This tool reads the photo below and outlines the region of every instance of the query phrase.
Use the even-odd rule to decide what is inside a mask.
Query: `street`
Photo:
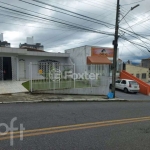
[[[136,101],[143,100],[150,100],[150,96],[139,93],[133,94],[135,93],[125,93],[124,91],[116,89],[116,97],[121,98],[119,99],[131,100],[135,101],[138,100]]]
[[[13,149],[18,150],[23,150],[30,149],[34,150],[65,149],[63,150],[70,149],[99,149],[114,150],[119,149],[146,150],[150,150],[150,103],[148,102],[73,102],[63,102],[59,103],[48,103],[14,104],[0,104],[0,123],[4,123],[10,125],[11,118],[17,117],[17,119],[14,123],[14,127],[19,127],[21,123],[25,128],[23,141],[20,141],[19,136],[16,136],[20,133],[14,130],[13,146],[10,146],[10,140],[8,135],[4,136],[0,135],[0,149],[3,150]],[[3,132],[6,130],[1,124],[0,131]]]

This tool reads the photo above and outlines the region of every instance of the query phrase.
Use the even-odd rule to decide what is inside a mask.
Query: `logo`
[[[19,129],[19,135],[20,133],[19,137],[20,135],[20,140],[23,141],[23,132],[25,129],[23,126],[23,124],[20,124],[20,131],[19,128],[15,127],[14,128],[14,123],[17,119],[17,117],[14,117],[10,122],[10,126],[9,126],[5,123],[0,123],[0,130],[3,126],[5,129],[5,131],[3,132],[0,131],[0,136],[10,135],[10,146],[13,146],[14,144],[13,137],[14,139],[14,131],[18,131]]]

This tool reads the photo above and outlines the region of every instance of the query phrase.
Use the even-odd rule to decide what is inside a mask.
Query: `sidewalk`
[[[0,81],[0,94],[4,94],[15,93],[23,92],[27,92],[29,91],[22,86],[23,81]]]
[[[12,94],[4,95],[0,95],[0,103],[23,103],[32,102],[30,103],[35,102],[83,102],[87,101],[90,102],[94,102],[98,101],[100,102],[117,101],[124,101],[124,99],[117,98],[113,99],[107,99],[107,97],[105,96],[90,96],[84,95],[86,96],[82,95],[61,95],[45,94],[35,94],[23,93],[19,93],[17,94]]]

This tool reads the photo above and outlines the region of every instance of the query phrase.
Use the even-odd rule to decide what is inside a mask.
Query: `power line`
[[[45,3],[42,2],[37,0],[31,0],[42,4],[44,4],[50,6],[52,6],[66,11],[69,11],[67,10],[63,9],[56,6],[55,6]],[[76,13],[74,14],[77,14],[83,16],[85,16],[77,13]],[[25,2],[26,1],[20,0],[21,1]],[[72,12],[71,11],[70,11],[68,12]],[[101,20],[96,20],[99,21]],[[26,3],[28,3],[27,1]],[[73,12],[71,13],[75,13]],[[87,17],[86,15],[85,17]],[[105,21],[104,23],[106,23]],[[31,2],[31,4],[32,4],[32,3]],[[93,18],[92,17],[92,19],[93,19]],[[95,20],[95,19],[94,18],[94,20]],[[112,25],[112,24],[111,23],[111,25]]]
[[[11,6],[24,10],[32,12],[37,14],[37,13],[41,15],[42,15],[53,18],[59,20],[64,21],[70,23],[71,23],[71,22],[64,20],[62,20],[62,19],[50,16],[40,13],[30,10],[20,7],[13,5],[3,2],[0,1],[0,3],[1,3]],[[100,23],[95,22],[98,24]],[[76,25],[78,25],[77,23]],[[74,22],[74,24],[75,24],[75,23]]]
[[[122,6],[120,7],[130,5],[141,2],[145,1],[146,0],[141,0],[139,1],[127,4],[120,5]]]
[[[96,39],[99,40],[98,42],[94,43],[95,44],[103,40],[104,40],[105,37],[110,37],[108,35],[101,37],[98,39]],[[95,39],[91,40],[88,40],[83,42],[75,43],[72,44],[79,44],[88,42],[89,45],[89,42],[94,41],[95,41]],[[52,48],[56,45],[49,47],[45,48],[47,49]],[[60,44],[62,45],[66,44],[66,42],[62,43]],[[101,39],[102,38],[102,40],[100,40],[99,39]],[[70,43],[69,45],[71,45]],[[85,45],[87,45],[86,43]],[[67,44],[67,45],[68,45],[69,44]]]
[[[104,34],[111,35],[113,35],[107,32],[102,31],[93,29],[94,28],[88,28],[84,26],[79,25],[77,26],[63,22],[50,19],[46,18],[45,18],[31,14],[28,14],[28,13],[15,10],[1,6],[0,7],[2,8],[17,12],[28,15],[29,16],[30,16],[42,19],[49,21],[55,22],[61,24],[74,28],[82,30],[84,30],[92,32]]]
[[[128,25],[129,27],[133,32],[135,34],[134,30],[132,28],[126,20],[127,19],[123,18]],[[142,40],[141,39],[138,35],[137,38],[144,43],[146,47],[147,47],[146,43]]]
[[[101,2],[101,5],[97,5],[99,4],[93,2],[91,3],[92,2],[88,3],[90,2],[86,0],[87,1],[80,1],[80,3],[83,3],[91,6],[97,8],[103,8],[104,4],[103,6]],[[109,9],[110,11],[110,9],[114,11],[115,11],[114,7],[108,7],[111,5],[107,5],[106,9]],[[106,6],[106,5],[105,4],[105,6]]]
[[[131,34],[128,34],[131,33],[137,36],[144,38],[144,39],[149,40],[149,39],[141,35],[123,28],[120,28],[119,30],[129,35],[131,35]],[[134,38],[135,36],[132,35]],[[128,32],[130,32],[128,33]]]
[[[134,54],[136,53],[134,53],[129,49],[128,48],[122,41],[120,41],[124,47],[126,47],[130,52],[131,53],[135,56],[138,57]],[[124,39],[119,39],[122,40]],[[140,57],[139,56],[139,58],[140,58]]]
[[[147,47],[144,46],[137,43],[133,42],[122,36],[119,38],[121,38],[127,41],[135,46],[136,45],[141,47],[147,49],[147,52],[150,52],[147,48]]]
[[[37,21],[37,20],[35,21],[35,20],[30,20],[31,19],[21,18],[21,17],[16,17],[11,15],[2,14],[0,13],[0,15],[3,17],[6,16],[6,17],[14,18],[18,20],[19,19],[19,20],[24,20],[24,21],[32,21],[33,22],[33,21],[38,23],[46,24],[47,25],[53,24],[49,22],[49,23],[44,23],[44,22]],[[81,31],[81,30],[78,30],[74,28],[70,28],[68,27],[67,29],[66,26],[64,26],[62,25],[62,26],[59,25],[57,24],[57,25],[55,24],[57,26],[62,28],[63,27],[63,28],[66,28],[66,30],[71,30],[72,29],[72,30]],[[13,24],[11,23],[11,24]],[[35,18],[34,18],[35,19]],[[42,21],[42,20],[41,20]],[[83,32],[83,31],[82,32]],[[85,32],[85,31],[84,32]],[[87,31],[86,31],[87,32]]]
[[[70,14],[65,13],[57,10],[52,10],[52,9],[41,6],[31,3],[27,2],[23,0],[19,0],[19,1],[23,1],[22,2],[37,6],[43,8],[54,11],[64,14],[78,18],[76,17],[80,16],[84,17],[84,18],[80,18],[80,19],[84,19],[85,21],[85,18],[86,18],[91,19],[86,21],[91,21],[92,23],[93,20],[97,22],[94,23],[99,22],[103,25],[109,28],[110,27],[106,26],[106,24],[109,25],[114,26],[114,25],[103,21],[92,18],[81,14],[70,11],[56,6],[46,3],[36,0],[31,0],[48,6],[54,7],[54,8],[62,10],[73,14],[77,15],[79,16],[74,16]]]
[[[142,28],[145,28],[147,31],[150,31],[149,26],[146,25],[141,25],[142,23],[147,22],[145,21],[143,22],[144,19],[143,19],[140,21],[130,26],[132,27],[136,25],[140,25]],[[130,15],[127,16],[127,18],[129,18],[133,22],[133,19],[136,20],[137,18],[136,17],[133,17],[133,15],[132,16]],[[143,16],[145,14],[150,11],[150,10],[147,11],[138,15],[139,17],[140,15]],[[124,8],[121,8],[124,9]],[[130,16],[130,17],[129,16]],[[148,20],[147,20],[148,21]],[[123,23],[123,22],[122,23]]]

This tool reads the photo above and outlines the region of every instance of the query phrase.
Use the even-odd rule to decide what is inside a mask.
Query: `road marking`
[[[84,126],[93,125],[107,123],[117,122],[126,121],[134,120],[145,119],[150,119],[150,116],[146,117],[142,117],[136,118],[123,119],[117,120],[110,120],[97,122],[87,123],[79,124],[71,125],[59,126],[55,127],[43,128],[39,129],[25,130],[24,133],[28,133],[33,132],[43,131],[57,129],[68,128],[73,127]],[[14,132],[14,134],[19,134],[20,132],[21,131],[18,131]]]
[[[133,118],[127,119],[115,120],[105,121],[90,123],[78,124],[74,125],[62,126],[54,127],[39,129],[28,130],[24,131],[24,133],[23,137],[28,137],[41,135],[50,134],[65,132],[70,131],[80,130],[92,128],[104,127],[106,126],[119,125],[123,124],[139,122],[146,121],[150,121],[150,117],[143,117],[139,118]],[[6,140],[10,139],[9,134],[8,134],[4,136],[0,136],[0,141],[5,140]],[[18,131],[16,132],[14,132],[14,134],[13,138],[20,138],[20,132]],[[19,135],[16,135],[17,134]]]

